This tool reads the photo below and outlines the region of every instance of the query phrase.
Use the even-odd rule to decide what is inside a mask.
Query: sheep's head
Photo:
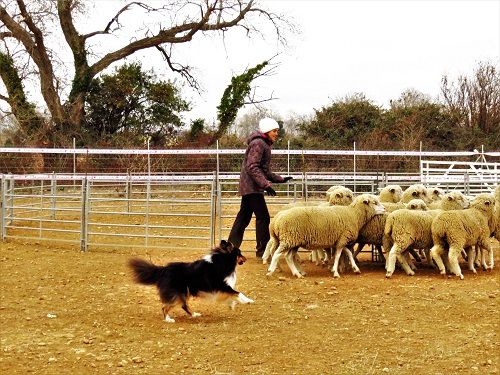
[[[406,208],[412,210],[427,210],[427,204],[421,199],[412,199],[411,201],[406,204],[405,205]]]
[[[402,197],[402,188],[398,185],[387,185],[387,186],[383,188],[380,192],[380,201],[383,202],[391,202],[395,203],[400,201]]]
[[[329,203],[333,194],[337,189],[344,188],[343,186],[337,185],[332,185],[326,192],[326,199]]]
[[[329,201],[329,205],[341,205],[345,206],[350,205],[353,201],[353,192],[349,189],[344,187],[340,187],[335,190],[331,192],[328,200]]]
[[[487,193],[481,193],[483,194],[478,194],[473,200],[471,203],[471,207],[474,208],[478,209],[488,214],[492,214],[495,207],[495,198],[493,194]]]
[[[446,210],[450,210],[465,209],[470,206],[470,202],[466,196],[462,193],[458,191],[452,191],[452,192],[445,194],[443,198],[442,204],[442,208]]]
[[[437,187],[430,187],[432,188],[427,188],[427,196],[430,201],[436,201],[440,200],[443,196],[444,195],[444,191],[441,189]]]
[[[407,203],[410,199],[421,199],[426,203],[430,202],[430,201],[427,194],[427,190],[423,184],[414,184],[407,188],[403,194],[403,197]]]
[[[377,196],[370,194],[362,194],[355,198],[351,206],[354,206],[363,205],[369,209],[373,210],[375,214],[382,214],[386,212],[385,208],[380,202]]]

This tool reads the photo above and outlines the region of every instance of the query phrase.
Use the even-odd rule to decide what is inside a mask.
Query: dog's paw
[[[238,297],[238,301],[242,304],[253,303],[256,302],[250,298],[246,296],[242,293],[239,293]]]
[[[203,314],[197,312],[193,312],[191,316],[193,318],[199,317]]]
[[[175,319],[170,317],[169,315],[166,315],[164,321],[170,323],[175,323]]]

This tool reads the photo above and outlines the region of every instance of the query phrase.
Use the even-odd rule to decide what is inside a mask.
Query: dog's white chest
[[[236,272],[233,272],[233,273],[226,277],[224,281],[230,286],[232,287],[230,288],[235,288],[236,280]]]

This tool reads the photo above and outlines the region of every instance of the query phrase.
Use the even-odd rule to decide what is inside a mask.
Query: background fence
[[[243,150],[85,150],[63,149],[10,149],[0,149],[1,186],[0,229],[2,239],[15,238],[63,242],[82,249],[104,247],[205,249],[221,239],[226,239],[240,203],[237,187]],[[356,192],[376,192],[387,184],[399,184],[404,188],[415,183],[440,186],[445,190],[458,190],[471,194],[493,190],[500,178],[500,152],[429,153],[425,152],[377,151],[274,150],[273,155],[273,171],[293,176],[294,180],[287,184],[275,184],[278,197],[266,197],[272,216],[288,203],[301,200],[323,201],[325,191],[332,185],[344,185]],[[409,159],[404,171],[388,171],[383,168],[367,170],[360,167],[367,159],[380,166],[395,160]],[[245,235],[245,240],[254,241],[254,227],[252,222]],[[49,164],[53,169],[50,173],[43,173]],[[313,166],[319,170],[309,170]]]

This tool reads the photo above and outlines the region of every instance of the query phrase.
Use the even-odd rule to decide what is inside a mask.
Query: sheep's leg
[[[333,275],[335,278],[339,278],[340,276],[338,270],[339,261],[343,248],[344,247],[338,247],[335,249],[334,258],[334,263],[332,269]]]
[[[484,270],[486,270],[485,258],[483,250],[479,247],[476,246],[475,249],[476,250],[475,253],[474,266],[476,267],[480,267]]]
[[[425,253],[426,262],[430,267],[435,268],[435,266],[432,260],[430,253],[430,249],[428,248],[424,249],[423,248],[424,255]]]
[[[410,250],[407,251],[403,252],[402,255],[404,258],[406,263],[410,268],[412,271],[416,271],[418,269],[413,261],[414,259],[415,258],[410,255]]]
[[[489,257],[490,258],[489,265],[489,270],[493,270],[494,266],[494,253],[493,248],[490,244],[489,241],[486,245],[485,250],[488,251]]]
[[[469,247],[465,250],[467,251],[468,267],[474,274],[477,274],[475,267],[476,252],[475,252],[473,247]]]
[[[394,272],[395,271],[396,259],[397,258],[396,254],[398,247],[399,246],[395,243],[394,243],[390,250],[386,259],[386,278],[390,278]]]
[[[353,254],[353,255],[357,260],[357,256],[361,251],[366,244],[367,243],[359,242],[357,247]]]
[[[375,245],[375,247],[378,253],[379,259],[383,261],[381,262],[385,262],[386,260],[381,246],[379,245]]]
[[[431,257],[434,261],[438,267],[439,270],[442,275],[446,275],[446,270],[445,266],[443,262],[442,256],[444,253],[444,249],[442,246],[438,245],[434,245],[431,249],[430,251]]]
[[[494,257],[493,246],[492,248],[489,242],[485,242],[478,245],[476,247],[478,252],[480,251],[481,253],[481,257],[483,265],[483,269],[486,270],[493,270],[494,266]],[[489,257],[489,265],[486,264],[486,252],[488,253]]]
[[[285,253],[285,259],[291,271],[293,276],[295,276],[298,278],[304,277],[302,275],[297,268],[294,261],[295,253],[298,249],[299,248],[295,247],[290,249]]]
[[[272,257],[273,253],[275,252],[277,247],[278,247],[278,243],[275,239],[271,237],[266,246],[265,250],[263,254],[262,259],[263,264],[267,264],[269,258]]]
[[[395,252],[397,260],[399,261],[404,270],[407,274],[407,275],[412,276],[415,274],[411,267],[410,266],[407,260],[407,254],[402,254],[405,249],[398,247],[397,247]]]
[[[460,277],[460,279],[463,279],[464,277],[462,273],[458,262],[458,258],[462,252],[463,248],[456,245],[451,245],[449,249],[448,258],[449,263],[451,272]]]
[[[288,251],[288,247],[287,249],[281,242],[278,247],[274,253],[272,257],[271,262],[269,266],[267,276],[271,276],[275,271],[278,265],[279,258],[280,258],[283,253],[284,252]]]
[[[361,273],[361,272],[355,261],[355,259],[350,249],[346,247],[343,250],[347,255],[350,261],[354,273]]]
[[[314,249],[312,250],[311,251],[311,261],[317,265],[324,264],[324,260],[326,256],[325,251],[322,249]]]
[[[412,248],[408,250],[409,252],[417,262],[421,262],[421,258],[417,251],[414,249]]]
[[[319,255],[320,264],[323,265],[327,263],[328,261],[328,255],[326,249],[316,249],[316,250]]]
[[[317,265],[319,264],[318,257],[318,253],[316,249],[312,249],[310,253],[310,260],[311,262],[316,264]]]
[[[328,248],[324,249],[324,254],[323,265],[329,265],[333,260],[333,249],[331,248]]]
[[[300,258],[298,254],[298,248],[293,253],[293,255],[292,259],[296,268],[303,277],[304,275],[305,277],[306,273],[302,268]]]

